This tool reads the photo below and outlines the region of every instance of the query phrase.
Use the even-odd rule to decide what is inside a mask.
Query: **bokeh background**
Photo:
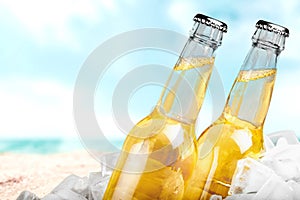
[[[300,136],[299,124],[300,120],[300,58],[299,54],[300,40],[300,0],[247,0],[243,1],[235,0],[186,1],[180,0],[167,1],[151,0],[78,0],[74,1],[68,0],[61,1],[57,0],[48,1],[30,0],[25,1],[11,0],[0,0],[0,134],[0,151],[7,151],[13,149],[22,149],[28,142],[39,139],[45,141],[73,140],[79,141],[73,117],[73,91],[75,82],[81,66],[93,50],[105,41],[116,35],[129,31],[142,28],[160,28],[174,31],[187,36],[193,24],[193,16],[197,13],[202,13],[221,20],[227,23],[229,28],[228,33],[224,36],[223,45],[217,50],[216,70],[220,75],[223,83],[224,91],[227,96],[236,75],[251,45],[251,37],[255,29],[254,24],[261,18],[290,28],[290,36],[287,40],[286,48],[280,56],[278,64],[278,74],[271,104],[265,125],[265,134],[282,130],[293,130]],[[171,68],[176,61],[176,56],[156,51],[145,51],[123,57],[112,65],[106,76],[102,86],[105,90],[96,94],[95,109],[100,123],[107,136],[113,140],[122,140],[124,136],[115,123],[110,109],[102,110],[98,98],[104,98],[106,104],[111,104],[111,97],[114,91],[114,87],[126,72],[137,66],[153,63],[167,65]],[[149,87],[134,91],[128,104],[128,112],[135,123],[148,113],[158,99],[162,88],[157,86]],[[212,115],[211,95],[208,94],[199,118],[198,134],[215,119]],[[52,143],[46,147],[51,152]],[[22,145],[13,141],[23,141]]]

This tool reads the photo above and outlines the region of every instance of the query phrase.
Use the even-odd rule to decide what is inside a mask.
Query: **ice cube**
[[[234,194],[236,195],[229,196],[224,199],[226,200],[257,200],[255,199],[254,198],[255,194]]]
[[[268,136],[264,135],[264,147],[266,151],[268,151],[276,146],[274,144],[272,141]]]
[[[278,147],[278,151],[274,156],[275,158],[279,160],[283,159],[287,159],[287,158],[291,159],[300,164],[300,153],[299,155],[300,149],[300,145],[289,145],[279,150],[279,148]]]
[[[80,194],[77,193],[71,190],[65,189],[63,190],[59,190],[54,193],[56,195],[60,197],[61,197],[62,200],[87,200],[87,198],[86,198]]]
[[[92,200],[96,200],[100,199],[99,200],[103,198],[104,194],[110,178],[110,176],[107,176],[105,177],[99,182],[93,185],[90,185],[90,187],[89,191],[90,191],[89,195],[89,199]]]
[[[89,175],[89,180],[88,178],[89,185],[95,185],[99,183],[107,180],[108,178],[109,180],[110,175],[104,175],[103,177],[102,172],[90,172]]]
[[[50,193],[50,194],[47,195],[40,200],[65,200],[63,198],[55,194]]]
[[[89,199],[95,200],[98,199],[102,199],[103,196],[109,181],[110,177],[110,175],[105,175],[103,176],[102,172],[91,172],[89,175]]]
[[[115,153],[111,153],[105,154],[100,157],[101,165],[101,172],[93,172],[89,173],[89,179],[88,177],[89,187],[89,199],[91,200],[95,200],[102,199],[103,196],[107,186],[114,167],[115,167],[118,158],[120,154],[121,153],[117,152]]]
[[[288,142],[286,138],[282,138],[282,137],[278,139],[276,145],[277,146],[283,146],[288,145]]]
[[[293,192],[293,200],[300,200],[300,183],[298,183],[292,180],[293,181],[288,181],[288,183],[287,183],[292,190]]]
[[[17,200],[40,200],[36,195],[28,191],[23,191],[17,198]]]
[[[78,181],[80,181],[81,178],[79,176],[73,175],[69,175],[71,176],[66,177],[61,183],[52,190],[52,193],[55,193],[56,191],[69,189],[70,190],[75,186]]]
[[[74,185],[71,189],[75,192],[82,195],[83,196],[88,197],[89,191],[89,182],[88,177],[84,177],[79,179],[78,179]]]
[[[271,169],[262,164],[256,160],[251,158],[246,158],[244,159],[239,161],[237,167],[237,168],[234,174],[229,192],[231,194],[253,193],[257,192],[274,173],[275,172]]]
[[[295,132],[290,130],[286,130],[284,131],[280,131],[269,134],[268,135],[268,136],[274,144],[278,145],[281,145],[287,142],[287,144],[299,144],[299,141]],[[278,143],[279,141],[279,144]]]
[[[290,165],[286,167],[294,168],[294,172],[298,170],[296,168],[297,166],[299,172],[300,168],[300,145],[287,145],[285,146],[279,146],[281,147],[276,146],[276,147],[269,151],[264,153],[262,161],[266,163],[270,160],[276,160],[280,162],[285,162]],[[297,181],[300,181],[299,178],[300,174],[297,175],[295,174],[293,179]],[[291,172],[286,172],[289,173]]]
[[[283,159],[278,159],[270,157],[266,157],[268,158],[262,158],[261,162],[265,165],[274,170],[277,175],[278,175],[286,181],[291,180],[300,180],[300,171],[295,161],[289,158]]]
[[[112,172],[116,165],[118,159],[120,155],[120,152],[111,152],[113,153],[108,153],[101,155],[100,159],[101,165],[101,170],[102,176],[107,175],[111,175]]]
[[[70,199],[75,200],[86,200],[88,199],[84,197],[79,194],[78,194],[73,191],[67,189],[65,190],[59,190],[54,193],[51,193],[47,195],[43,198],[40,200],[72,200]]]
[[[212,195],[210,198],[210,200],[222,200],[222,196],[218,195]]]
[[[72,191],[75,193],[79,194],[84,197],[88,197],[89,191],[89,185],[88,178],[86,177],[81,178],[81,177],[75,175],[71,175],[67,177],[60,183],[60,184],[53,189],[51,193],[57,194],[60,191]]]
[[[255,200],[257,199],[260,200],[292,200],[293,198],[293,192],[292,190],[286,182],[280,177],[275,174],[272,174],[272,175],[268,180],[260,189],[256,194],[254,197]]]

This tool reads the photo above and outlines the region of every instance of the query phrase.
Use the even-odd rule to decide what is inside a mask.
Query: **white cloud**
[[[0,80],[0,97],[1,101],[0,110],[0,137],[5,136],[17,136],[24,137],[32,135],[43,137],[47,135],[53,134],[57,136],[62,136],[70,134],[77,136],[73,120],[72,109],[72,89],[54,81],[48,80],[26,80]],[[91,24],[99,22],[103,14],[102,10],[106,10],[112,13],[118,13],[118,5],[113,1],[103,0],[99,2],[95,0],[78,0],[74,1],[68,0],[61,1],[57,0],[49,1],[30,0],[26,1],[8,0],[1,0],[0,5],[1,9],[5,9],[22,24],[23,28],[41,43],[52,43],[53,41],[65,43],[71,46],[78,46],[76,35],[72,29],[71,24],[73,20],[77,18]],[[276,84],[271,107],[266,124],[268,130],[289,129],[296,129],[298,126],[300,114],[298,103],[300,99],[296,92],[300,90],[299,81],[300,71],[296,72],[293,71],[284,78],[279,76]],[[224,44],[219,56],[227,54],[228,58],[240,56],[238,52],[250,47],[250,37],[254,30],[253,17],[256,14],[240,11],[237,16],[238,20],[232,21],[232,30],[229,26],[229,32],[224,39]],[[288,40],[286,49],[283,53],[286,58],[292,58],[299,61],[298,48],[300,45],[296,35],[300,35],[300,28],[294,25],[300,23],[296,3],[297,0],[293,0],[294,4],[287,3],[283,0],[281,16],[286,22],[290,21],[290,24],[283,24],[291,28],[291,36]],[[191,29],[193,23],[192,19],[195,13],[199,12],[201,4],[194,2],[173,1],[170,5],[168,13],[185,32]],[[112,118],[108,118],[107,112],[98,118],[99,124],[107,134],[111,135],[116,133],[115,137],[118,138],[117,134],[122,134],[116,125]],[[210,124],[212,119],[211,112],[212,108],[208,105],[203,105],[203,109],[198,129],[201,130]],[[226,70],[233,65],[240,65],[240,63],[230,63],[223,57],[224,62],[221,67]],[[243,8],[247,9],[247,4],[243,4]],[[284,81],[291,83],[289,84],[283,84]],[[209,12],[205,9],[200,12]],[[246,55],[241,55],[241,60]],[[286,102],[283,107],[281,102]],[[280,83],[279,79],[285,80],[281,82]],[[232,46],[238,47],[240,48],[232,48]],[[246,42],[242,39],[247,38]]]
[[[176,1],[171,4],[170,5],[168,12],[169,16],[178,24],[183,31],[187,31],[191,29],[193,22],[192,20],[197,11],[194,11],[197,7],[194,6],[194,3],[189,2],[185,1]]]
[[[117,5],[112,1],[104,0],[100,1],[92,0],[78,0],[74,1],[70,0],[62,0],[64,1],[56,0],[49,1],[31,0],[26,1],[10,0],[2,0],[0,3],[1,9],[7,11],[11,14],[13,18],[16,18],[27,32],[40,43],[52,43],[53,41],[67,44],[73,47],[78,47],[78,39],[75,35],[74,30],[72,30],[72,23],[76,20],[80,20],[87,24],[95,24],[102,18],[103,11],[116,12],[117,10]],[[11,16],[5,16],[5,19]]]
[[[61,137],[68,136],[76,136],[76,134],[73,122],[72,107],[72,90],[61,84],[50,80],[37,80],[15,79],[8,80],[2,80],[0,84],[0,97],[1,101],[0,108],[1,112],[0,117],[1,124],[0,129],[0,137],[46,137],[57,136]]]
[[[29,138],[34,137],[43,138],[56,137],[69,138],[78,137],[73,114],[73,89],[53,80],[32,80],[24,78],[11,78],[9,79],[4,79],[0,81],[0,97],[1,101],[0,108],[0,119],[1,123],[0,130],[0,138]],[[110,112],[98,112],[97,117],[98,123],[102,131],[108,139],[120,139],[125,137],[124,133],[122,132],[113,118]]]

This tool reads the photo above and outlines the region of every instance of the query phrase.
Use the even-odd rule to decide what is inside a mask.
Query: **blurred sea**
[[[76,151],[85,149],[85,146],[79,141],[81,140],[69,139],[52,138],[50,139],[0,139],[0,153],[8,152],[21,153],[32,153],[43,154],[60,153]],[[123,141],[112,141],[112,144],[118,148],[121,148]],[[98,146],[105,145],[100,143],[99,143]]]
[[[83,145],[81,141],[77,139],[68,139],[53,138],[49,139],[0,139],[0,153],[8,152],[21,153],[30,153],[43,154],[60,153],[76,151],[84,150],[86,149],[85,145]],[[118,149],[122,149],[123,140],[113,140],[109,142]],[[108,141],[103,142],[99,141],[94,141],[96,142],[93,142],[94,149],[97,149],[97,147],[102,147],[106,145]],[[300,137],[298,137],[299,139],[300,141]]]

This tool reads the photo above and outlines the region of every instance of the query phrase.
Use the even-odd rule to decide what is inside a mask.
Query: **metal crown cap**
[[[226,33],[227,31],[227,25],[225,23],[213,18],[207,16],[202,14],[196,14],[194,18],[192,19],[196,22],[198,22],[219,30]]]
[[[282,26],[269,22],[263,20],[259,20],[256,24],[256,28],[265,30],[279,34],[284,36],[287,37],[289,36],[289,30],[286,28]]]

